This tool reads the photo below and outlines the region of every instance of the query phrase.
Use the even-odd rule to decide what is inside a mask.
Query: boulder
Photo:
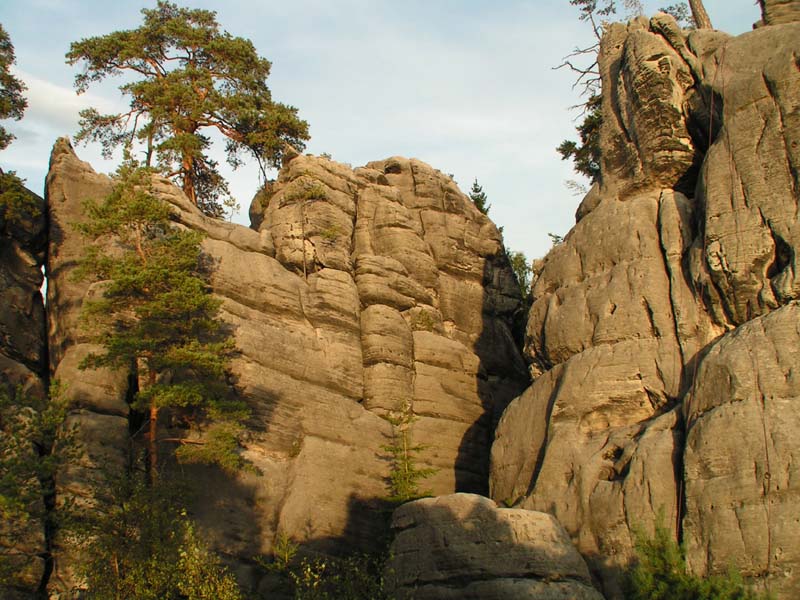
[[[412,597],[419,600],[483,599],[514,600],[526,598],[592,600],[602,600],[603,596],[593,587],[585,563],[558,522],[549,514],[519,509],[499,508],[489,499],[478,495],[461,493],[414,501],[403,505],[394,512],[391,525],[395,535],[386,569],[388,588],[399,597]]]

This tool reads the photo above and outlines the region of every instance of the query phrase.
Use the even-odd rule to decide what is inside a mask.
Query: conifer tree
[[[15,62],[14,48],[6,31],[0,24],[0,119],[12,118],[20,121],[27,106],[27,101],[22,94],[27,86],[10,72],[10,68]],[[24,185],[24,181],[18,177],[14,171],[4,172],[0,168],[0,233],[5,223],[15,223],[30,217],[36,218],[40,213],[36,200]],[[7,148],[16,137],[0,125],[0,150]]]
[[[162,172],[178,181],[189,198],[209,215],[222,216],[220,199],[228,195],[227,187],[213,160],[206,155],[212,141],[202,130],[215,129],[227,138],[226,151],[228,162],[235,168],[242,163],[241,153],[250,153],[258,162],[264,174],[266,166],[279,166],[286,142],[301,151],[308,136],[308,124],[297,116],[296,108],[273,101],[266,82],[271,66],[269,61],[258,56],[251,42],[220,30],[213,11],[183,8],[164,0],[159,0],[155,9],[143,9],[144,21],[140,28],[115,32],[74,42],[66,56],[68,64],[83,63],[84,70],[74,78],[78,93],[85,92],[91,83],[103,81],[106,77],[127,74],[139,78],[119,86],[122,93],[131,99],[130,110],[117,114],[100,114],[95,108],[81,111],[80,130],[75,140],[100,142],[106,155],[137,140],[145,145],[145,166],[153,166],[153,158],[157,159]]]
[[[470,190],[469,197],[481,213],[487,216],[491,205],[486,202],[488,202],[487,197],[481,186],[478,183],[477,179],[475,179]]]
[[[226,382],[226,372],[233,345],[217,316],[221,301],[211,295],[208,284],[209,270],[200,249],[201,234],[179,229],[170,222],[170,207],[152,194],[152,172],[127,161],[119,168],[113,190],[102,203],[86,203],[88,220],[77,227],[88,237],[105,243],[90,246],[77,273],[79,278],[90,277],[102,282],[102,297],[85,304],[83,318],[86,329],[103,350],[89,355],[80,368],[113,367],[134,369],[138,376],[138,387],[133,408],[146,414],[148,419],[147,442],[151,480],[155,480],[158,469],[158,431],[160,410],[172,408],[190,425],[211,425],[204,444],[180,441],[179,457],[220,465],[231,470],[242,467],[242,459],[236,452],[237,423],[245,414],[243,404],[232,399]]]
[[[421,482],[438,472],[436,468],[423,468],[418,465],[418,456],[427,446],[413,443],[411,428],[416,419],[411,412],[410,406],[404,408],[388,418],[393,428],[393,436],[392,443],[381,447],[391,455],[392,464],[390,469],[389,482],[390,494],[387,499],[392,503],[397,505],[431,495],[431,490],[422,490],[420,486]]]
[[[12,118],[18,120],[22,118],[27,102],[22,94],[26,87],[23,83],[10,72],[10,68],[15,62],[15,54],[13,45],[5,29],[0,24],[0,119]],[[6,148],[14,138],[13,134],[7,131],[4,127],[0,126],[0,150]]]

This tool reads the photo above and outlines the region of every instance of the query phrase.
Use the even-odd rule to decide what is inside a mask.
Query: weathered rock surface
[[[391,523],[396,536],[390,550],[391,559],[387,566],[389,586],[396,595],[420,600],[479,599],[515,600],[523,598],[601,600],[602,596],[592,585],[586,564],[570,541],[566,533],[552,515],[519,509],[499,508],[487,498],[471,494],[454,494],[407,503],[395,511]]]
[[[668,527],[687,537],[690,566],[700,573],[723,571],[732,557],[745,574],[787,599],[800,594],[799,562],[788,536],[797,536],[789,516],[798,512],[791,457],[799,451],[790,434],[795,418],[778,421],[800,392],[791,367],[796,358],[797,290],[798,162],[800,70],[794,57],[800,52],[800,24],[766,26],[733,39],[715,31],[682,32],[667,15],[609,26],[601,44],[600,67],[603,79],[602,175],[577,212],[577,225],[537,268],[525,347],[536,380],[504,413],[492,451],[491,497],[524,508],[547,511],[558,517],[610,597],[622,597],[618,579],[632,558],[632,528],[651,527],[662,511]],[[777,357],[749,362],[739,356],[757,344],[763,354],[778,346]],[[766,438],[773,467],[764,467]],[[762,405],[757,389],[769,390]]]
[[[800,465],[796,459],[800,448],[797,433],[800,429],[800,303],[792,303],[747,323],[715,343],[699,364],[696,384],[685,400],[687,427],[685,456],[686,513],[683,523],[689,565],[699,573],[722,571],[732,563],[747,576],[769,579],[765,583],[777,597],[796,598],[798,586],[796,571],[800,560]]]
[[[800,21],[800,2],[797,0],[760,0],[763,16],[763,22],[768,25],[773,25]]]
[[[46,372],[47,347],[43,301],[40,291],[43,281],[41,269],[44,260],[46,241],[46,216],[43,200],[29,191],[32,210],[20,215],[7,215],[0,205],[0,384],[10,390],[21,384],[28,392],[43,393],[41,378]]]
[[[46,335],[43,301],[40,291],[43,279],[41,268],[44,260],[46,218],[43,200],[29,191],[30,207],[21,214],[11,215],[0,205],[0,392],[13,396],[18,388],[25,394],[42,398],[46,392]],[[0,596],[10,599],[29,598],[42,582],[46,567],[44,556],[47,549],[44,522],[37,517],[22,523],[17,519],[0,523],[0,551],[4,556],[3,567],[11,570],[14,587],[0,586]],[[6,439],[1,439],[0,446],[6,451]],[[6,425],[0,417],[0,427]],[[36,486],[37,481],[30,481],[31,486]]]
[[[324,158],[297,156],[283,168],[277,180],[253,202],[258,231],[206,218],[167,180],[154,180],[156,194],[173,205],[177,222],[207,234],[202,246],[214,263],[212,287],[223,301],[221,316],[231,329],[239,352],[232,364],[232,385],[252,410],[244,454],[263,474],[232,477],[209,467],[186,467],[200,493],[193,509],[202,530],[217,548],[238,561],[237,572],[252,589],[259,587],[259,572],[247,565],[253,556],[270,553],[275,534],[286,533],[308,550],[371,549],[383,536],[382,502],[388,494],[389,457],[382,447],[391,442],[392,427],[385,417],[400,411],[414,413],[413,440],[427,447],[420,460],[439,470],[425,485],[436,493],[486,490],[492,428],[504,406],[528,384],[528,374],[509,329],[522,304],[496,228],[447,177],[418,161],[394,158],[354,170]],[[82,201],[106,195],[112,183],[78,160],[65,140],[55,146],[47,188],[51,214],[50,284],[52,367],[58,377],[77,384],[70,392],[77,405],[76,424],[87,431],[104,423],[102,437],[89,436],[86,461],[60,476],[63,491],[77,494],[102,452],[119,455],[127,450],[127,374],[77,370],[82,357],[92,349],[82,336],[78,320],[81,306],[94,289],[69,277],[86,243],[71,226],[82,219]]]

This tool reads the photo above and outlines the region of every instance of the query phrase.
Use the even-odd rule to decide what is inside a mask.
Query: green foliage
[[[207,156],[211,138],[200,133],[205,128],[215,129],[227,138],[226,148],[227,160],[234,168],[242,164],[241,154],[248,153],[258,161],[263,174],[266,166],[279,166],[286,143],[302,150],[308,137],[308,123],[298,118],[296,108],[273,101],[266,83],[271,67],[270,61],[258,56],[251,42],[220,30],[213,11],[183,8],[164,0],[159,0],[154,9],[142,9],[143,24],[136,29],[119,31],[74,42],[66,56],[68,64],[83,63],[84,70],[75,77],[75,85],[79,93],[85,92],[91,84],[112,76],[129,74],[139,78],[120,85],[120,91],[131,99],[130,111],[105,115],[92,108],[81,112],[80,130],[75,140],[99,142],[107,156],[116,148],[137,141],[145,145],[147,167],[151,166],[155,156],[162,171],[178,179],[188,197],[210,215],[219,217],[224,213],[219,198],[229,196],[227,186],[217,169],[218,164]]]
[[[418,466],[418,455],[429,446],[413,444],[412,435],[412,425],[417,419],[408,407],[404,407],[386,419],[391,423],[393,431],[392,443],[381,447],[388,452],[391,458],[391,466],[389,476],[389,495],[386,499],[391,503],[397,505],[431,495],[431,490],[421,490],[420,485],[422,481],[435,474],[438,470],[434,468],[422,468]]]
[[[585,104],[586,113],[582,123],[576,128],[580,138],[580,143],[565,139],[556,149],[561,156],[563,160],[571,159],[574,164],[574,170],[587,177],[594,183],[600,177],[601,161],[600,132],[602,121],[602,97],[599,92],[592,95]]]
[[[319,235],[325,240],[331,242],[336,241],[341,235],[339,228],[334,225],[320,230]]]
[[[387,557],[382,554],[370,555],[357,553],[345,557],[303,558],[298,561],[299,545],[282,531],[276,536],[271,559],[261,556],[254,557],[255,562],[266,571],[277,573],[283,577],[286,584],[292,590],[295,600],[391,600],[384,588],[383,572]]]
[[[327,190],[321,183],[306,180],[298,187],[294,188],[285,194],[285,200],[288,202],[322,200],[327,198]]]
[[[25,188],[24,181],[18,177],[14,171],[4,172],[0,171],[0,231],[4,223],[11,224],[22,223],[29,219],[38,218],[41,214],[41,210],[35,195]]]
[[[551,241],[553,247],[559,245],[564,242],[564,237],[560,235],[551,233],[547,234]]]
[[[676,544],[667,528],[658,523],[653,537],[649,538],[641,532],[636,533],[636,545],[637,563],[634,569],[627,575],[625,600],[768,600],[770,596],[757,594],[745,585],[740,574],[732,569],[725,575],[714,575],[704,578],[693,575],[687,569],[684,549]]]
[[[672,15],[681,27],[689,29],[693,29],[696,27],[695,22],[688,5],[684,2],[680,2],[659,9],[660,11]]]
[[[491,205],[487,203],[487,197],[481,186],[478,183],[477,179],[475,179],[470,190],[469,197],[475,205],[484,215],[488,215],[488,212],[491,207]]]
[[[243,461],[237,451],[236,426],[247,414],[243,404],[232,399],[226,381],[227,364],[235,346],[217,317],[221,302],[210,293],[208,281],[210,268],[200,249],[201,234],[179,229],[170,223],[170,208],[151,193],[151,172],[127,161],[120,167],[113,190],[103,203],[86,203],[87,222],[75,226],[86,236],[104,243],[90,246],[76,273],[79,278],[91,277],[102,282],[102,297],[85,304],[82,316],[84,328],[92,341],[102,346],[102,352],[89,354],[80,368],[136,368],[139,378],[139,389],[132,404],[135,410],[148,411],[151,424],[148,439],[152,470],[156,471],[157,441],[155,437],[159,409],[170,408],[190,426],[204,426],[224,420],[227,425],[210,427],[206,441],[170,440],[200,446],[196,449],[183,448],[178,457],[234,469],[242,466]]]
[[[71,432],[63,430],[68,408],[59,384],[53,383],[49,399],[23,393],[19,388],[13,396],[0,387],[0,516],[2,539],[0,543],[0,586],[20,585],[28,567],[41,558],[38,552],[32,553],[25,545],[32,528],[40,530],[36,539],[44,533],[45,528],[52,526],[54,517],[49,506],[55,493],[53,476],[59,467],[75,457],[77,448]]]
[[[198,537],[191,520],[181,505],[182,491],[179,486],[163,483],[154,487],[133,475],[110,480],[109,491],[96,509],[87,514],[79,540],[87,558],[82,573],[88,588],[83,596],[89,600],[116,600],[123,598],[142,600],[241,600],[242,596],[233,576],[221,565],[219,560]]]
[[[520,290],[521,297],[527,302],[530,300],[531,292],[531,278],[532,270],[529,262],[523,252],[519,251],[512,251],[506,247],[506,253],[508,257],[510,265],[514,274]]]
[[[0,119],[6,119],[11,118],[20,121],[27,106],[27,102],[22,94],[26,88],[25,84],[10,73],[10,68],[15,62],[15,55],[14,48],[5,29],[0,24]],[[13,140],[15,136],[7,131],[4,127],[0,126],[0,150],[6,148]]]
[[[411,321],[411,328],[415,331],[427,331],[432,332],[436,330],[436,322],[431,313],[421,308],[413,317]]]
[[[383,574],[385,557],[357,554],[342,558],[320,558],[313,560],[303,559],[298,567],[290,570],[289,575],[293,584],[295,600],[390,600],[384,581]]]

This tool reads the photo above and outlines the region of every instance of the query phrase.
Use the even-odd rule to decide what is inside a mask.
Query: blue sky
[[[382,0],[273,0],[177,1],[180,5],[216,10],[223,30],[252,40],[260,54],[274,63],[269,85],[275,99],[296,106],[310,125],[312,138],[306,150],[315,154],[330,153],[334,159],[356,166],[395,155],[418,158],[453,176],[465,192],[477,177],[492,204],[490,217],[503,228],[507,245],[531,258],[544,255],[551,244],[547,232],[564,235],[574,223],[574,212],[580,200],[564,186],[565,180],[577,178],[568,163],[561,161],[554,149],[564,138],[573,138],[577,112],[568,109],[580,101],[570,72],[551,69],[577,45],[589,45],[592,40],[588,25],[577,20],[577,10],[566,0],[407,0],[401,3]],[[127,106],[112,81],[77,97],[71,85],[77,69],[64,64],[64,55],[73,40],[139,26],[141,8],[155,6],[155,0],[0,0],[0,20],[16,46],[16,74],[28,84],[29,108],[22,122],[3,122],[19,138],[0,155],[0,166],[26,178],[30,188],[42,194],[50,149],[57,136],[75,134],[79,110],[88,105],[111,111]],[[752,0],[705,0],[714,26],[734,34],[747,31],[760,15]],[[247,223],[247,209],[258,184],[256,168],[251,166],[229,173],[230,189],[243,207],[236,221]],[[78,155],[103,173],[113,171],[117,163],[101,159],[98,147],[77,147]],[[674,0],[644,1],[647,15]]]

